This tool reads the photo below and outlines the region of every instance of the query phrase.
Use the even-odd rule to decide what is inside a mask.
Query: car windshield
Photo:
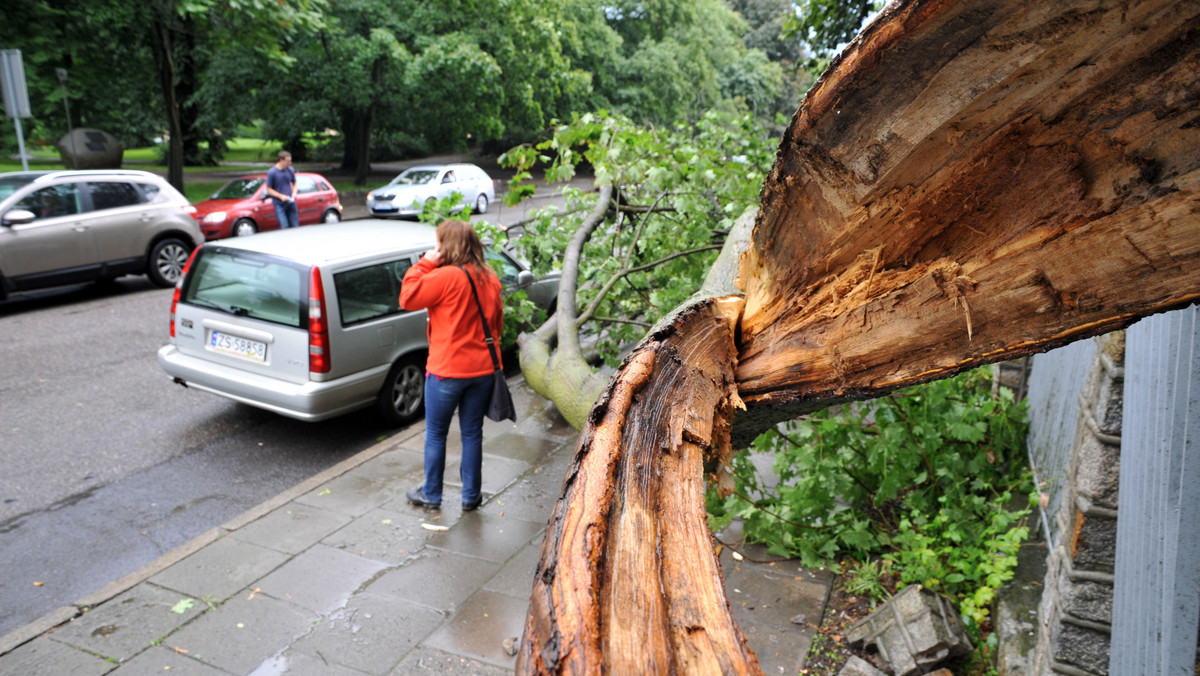
[[[307,288],[304,282],[304,269],[296,264],[267,257],[206,247],[202,249],[180,300],[185,303],[207,307],[238,316],[243,316],[299,328],[302,324],[307,303]]]
[[[421,185],[429,183],[435,179],[439,172],[436,170],[407,170],[395,178],[391,185]]]
[[[210,199],[242,199],[252,197],[257,191],[264,181],[264,178],[257,178],[248,177],[235,179],[211,195]]]

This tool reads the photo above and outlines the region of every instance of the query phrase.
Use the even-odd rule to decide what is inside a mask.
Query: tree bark
[[[177,74],[172,47],[169,23],[172,7],[169,2],[166,6],[154,5],[151,10],[153,17],[154,37],[151,41],[158,65],[160,82],[168,124],[167,181],[180,192],[184,190],[183,167],[183,129],[180,110],[175,88]]]
[[[892,390],[1121,328],[1147,315],[1200,300],[1200,28],[1200,3],[1162,0],[1029,3],[1018,0],[917,0],[892,5],[853,42],[809,93],[784,136],[737,279],[745,297],[702,293],[657,327],[625,362],[589,415],[544,541],[518,664],[518,673],[758,673],[758,668],[728,610],[703,508],[704,463],[718,460],[771,424],[838,402],[879,396]]]
[[[579,261],[584,246],[596,228],[601,225],[612,204],[613,188],[610,183],[600,187],[596,205],[574,235],[564,254],[563,269],[555,312],[545,324],[532,334],[523,334],[518,338],[520,366],[527,381],[533,390],[555,402],[559,411],[572,426],[578,429],[582,427],[589,411],[605,387],[606,381],[584,358],[578,333],[576,297]]]

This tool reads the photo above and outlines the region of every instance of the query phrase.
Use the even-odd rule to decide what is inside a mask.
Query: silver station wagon
[[[397,305],[404,273],[436,243],[435,228],[422,223],[367,220],[270,232],[205,244],[193,256],[172,300],[169,343],[158,351],[159,364],[177,383],[305,421],[318,421],[372,406],[392,425],[412,422],[422,414],[427,340],[425,311],[406,312]],[[532,301],[548,309],[558,292],[557,273],[535,283],[532,273],[507,254],[489,249],[486,254],[507,290],[525,289]]]

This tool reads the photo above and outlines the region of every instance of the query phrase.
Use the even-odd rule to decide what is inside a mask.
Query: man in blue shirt
[[[266,187],[266,192],[272,199],[275,212],[280,228],[299,227],[298,211],[295,200],[297,189],[295,170],[291,167],[292,159],[291,154],[285,150],[280,150],[276,164],[267,172]]]

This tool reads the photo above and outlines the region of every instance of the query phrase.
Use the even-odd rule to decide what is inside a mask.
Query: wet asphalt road
[[[171,290],[155,288],[142,277],[129,277],[107,285],[78,286],[0,303],[0,609],[0,636],[133,571],[170,550],[393,433],[366,411],[317,425],[295,421],[174,384],[159,368],[154,352],[166,341]]]

